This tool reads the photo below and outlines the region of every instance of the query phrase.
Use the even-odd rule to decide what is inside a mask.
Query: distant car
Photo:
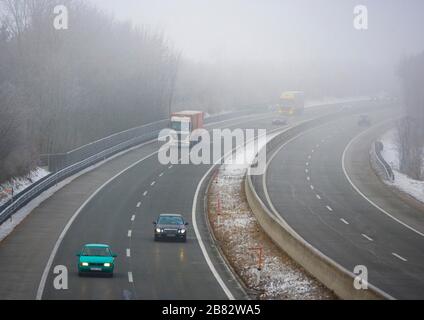
[[[281,125],[287,125],[288,122],[286,118],[277,118],[272,121],[272,125],[280,126]]]
[[[79,276],[87,274],[104,274],[113,277],[115,264],[115,259],[117,255],[113,253],[108,245],[102,244],[87,244],[82,248],[81,252],[77,254],[78,259],[78,272]]]
[[[180,214],[161,214],[156,221],[153,222],[154,228],[154,240],[157,241],[164,239],[173,240],[179,240],[185,242],[187,241],[187,228],[188,224]]]
[[[366,127],[371,125],[371,120],[369,116],[367,115],[360,115],[358,122],[359,127],[360,126],[362,126]]]

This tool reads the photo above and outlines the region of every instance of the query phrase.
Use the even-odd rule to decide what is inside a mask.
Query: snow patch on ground
[[[384,146],[382,153],[382,155],[386,162],[391,166],[395,176],[395,181],[392,183],[386,182],[399,190],[411,196],[417,200],[424,203],[424,181],[420,181],[410,178],[406,175],[399,172],[399,153],[396,142],[397,138],[396,129],[394,129],[389,131],[385,134],[380,139]]]
[[[419,181],[412,179],[405,175],[395,170],[394,169],[395,181],[393,184],[395,187],[411,196],[417,200],[424,203],[424,181]]]
[[[243,191],[243,181],[248,165],[240,165],[224,164],[219,169],[211,185],[208,196],[208,217],[218,243],[231,265],[249,289],[255,290],[259,299],[335,299],[334,295],[306,272],[272,242],[262,230],[248,204]],[[259,260],[259,253],[255,248],[263,248],[263,259],[262,270],[258,272]],[[237,153],[250,152],[253,144],[248,145],[244,148],[240,148]],[[267,137],[268,140],[276,134]]]
[[[27,175],[23,177],[12,178],[8,181],[0,185],[0,206],[12,198],[12,188],[14,196],[15,195],[22,191],[34,183],[48,175],[51,172],[49,172],[43,168],[37,168],[32,171]]]
[[[384,147],[381,153],[386,162],[391,166],[393,170],[399,171],[399,153],[396,142],[397,138],[397,134],[395,129],[394,129],[387,132],[381,137],[380,141],[383,143]]]

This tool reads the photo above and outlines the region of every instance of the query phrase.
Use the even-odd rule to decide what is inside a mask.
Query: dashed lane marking
[[[396,253],[392,253],[392,255],[401,260],[405,262],[407,262],[407,259],[403,257]]]
[[[362,236],[366,239],[370,241],[373,241],[373,239],[367,235],[366,234],[362,234]]]
[[[339,220],[342,221],[344,224],[349,225],[349,222],[342,218]]]

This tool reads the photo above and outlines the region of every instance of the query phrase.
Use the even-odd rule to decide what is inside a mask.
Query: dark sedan
[[[187,238],[187,228],[188,224],[181,215],[177,214],[162,214],[158,217],[157,221],[153,222],[154,228],[154,238],[156,242],[163,239],[172,240],[178,240],[186,242]]]

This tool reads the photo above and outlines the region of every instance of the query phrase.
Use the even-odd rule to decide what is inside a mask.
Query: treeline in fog
[[[166,36],[166,30],[159,32],[148,27],[135,27],[129,22],[117,21],[114,17],[100,11],[84,0],[0,0],[0,181],[27,173],[36,163],[40,154],[61,153],[116,132],[168,117],[169,109],[199,109],[212,113],[226,111],[241,106],[260,105],[264,107],[277,102],[282,92],[288,90],[303,90],[309,99],[371,95],[386,89],[392,85],[393,69],[381,66],[373,66],[363,61],[353,60],[312,58],[308,61],[286,57],[282,51],[281,61],[250,61],[248,51],[245,56],[233,58],[231,62],[225,61],[194,62],[184,57]],[[55,5],[65,5],[69,12],[69,28],[65,30],[55,30],[53,23],[55,17],[54,10]]]
[[[129,23],[118,22],[80,0],[0,0],[0,181],[12,176],[26,173],[41,153],[56,153],[65,151],[118,131],[167,117],[168,108],[171,99],[176,69],[177,55],[169,46],[162,34],[141,28],[135,28]],[[56,30],[53,25],[54,17],[54,6],[66,4],[70,18],[68,30]]]

